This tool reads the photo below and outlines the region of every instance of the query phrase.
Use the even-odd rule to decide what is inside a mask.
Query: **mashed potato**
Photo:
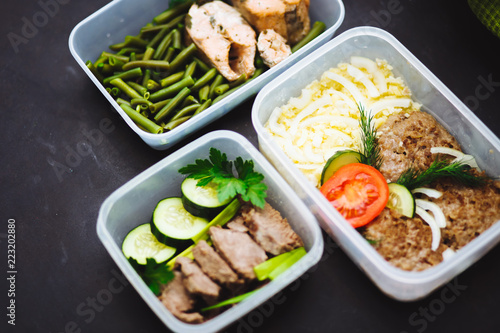
[[[415,111],[420,109],[420,105],[411,100],[411,94],[401,78],[394,78],[391,66],[384,60],[372,60],[361,57],[351,57],[350,63],[342,63],[324,73],[319,81],[315,80],[302,90],[301,96],[291,98],[287,104],[273,111],[265,127],[285,153],[306,176],[314,186],[319,187],[321,173],[325,163],[336,151],[348,149],[359,150],[360,144],[359,109],[358,104],[365,108],[367,114],[373,116],[375,127],[380,127],[390,114]]]

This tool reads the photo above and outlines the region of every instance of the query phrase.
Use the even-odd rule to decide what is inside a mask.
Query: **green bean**
[[[125,82],[132,88],[136,91],[142,96],[143,96],[148,92],[147,88],[135,82],[129,81]]]
[[[206,72],[210,70],[210,67],[204,62],[198,58],[197,57],[193,57],[193,60],[197,62],[199,68],[204,72]]]
[[[155,53],[155,49],[151,48],[152,47],[147,47],[142,59],[143,61],[150,60],[153,58],[153,54]]]
[[[113,73],[114,71],[112,66],[108,64],[104,63],[100,63],[97,65],[97,69],[101,74],[105,75],[109,75]]]
[[[126,104],[120,104],[120,106],[125,113],[138,125],[148,131],[152,133],[158,134],[163,132],[163,128],[152,121],[146,117],[145,117]]]
[[[243,73],[235,80],[229,83],[228,82],[229,88],[233,88],[242,84],[246,82],[247,78],[246,74],[244,73]]]
[[[102,74],[100,73],[92,62],[90,60],[86,62],[86,66],[97,79],[100,82],[102,82],[104,78]]]
[[[210,89],[210,86],[208,84],[199,89],[199,100],[203,102],[204,102],[209,99],[208,98]]]
[[[138,60],[134,61],[131,61],[127,63],[123,66],[123,70],[127,70],[139,67],[146,68],[151,68],[168,70],[171,67],[169,63],[165,61],[161,60]]]
[[[131,106],[144,105],[146,105],[148,110],[151,105],[153,105],[154,104],[150,101],[144,98],[132,98],[130,102]]]
[[[190,8],[193,3],[193,1],[188,1],[186,2],[178,5],[174,7],[170,8],[153,18],[153,22],[157,24],[161,24],[170,20],[177,15],[186,11]]]
[[[150,27],[145,27],[141,28],[141,33],[154,33],[160,31],[164,28],[171,29],[177,27],[177,25],[185,19],[186,15],[186,13],[184,13],[177,16],[170,21],[166,23],[152,26]]]
[[[160,81],[160,84],[162,88],[169,86],[177,82],[183,78],[184,78],[184,71],[183,71],[176,73],[169,76],[165,78]]]
[[[151,75],[151,71],[150,69],[146,69],[142,78],[141,85],[147,88],[147,84],[150,79]]]
[[[175,108],[182,103],[185,98],[191,93],[190,89],[186,87],[185,87],[173,98],[158,112],[154,118],[155,121],[158,122],[163,120],[167,117],[173,112],[174,112]]]
[[[173,31],[172,29],[173,35],[173,45],[172,43],[173,48],[178,50],[182,49],[181,34],[179,30],[178,29],[174,29]]]
[[[149,79],[146,84],[146,88],[150,91],[156,91],[161,88],[161,85],[157,82],[151,79]]]
[[[199,79],[197,80],[191,89],[194,90],[201,88],[206,85],[217,75],[217,71],[215,68],[211,68]]]
[[[173,59],[174,56],[176,51],[173,47],[169,47],[165,56],[163,60],[169,62]]]
[[[103,84],[105,85],[109,84],[112,80],[116,78],[120,78],[124,80],[130,80],[142,76],[142,72],[141,68],[135,68],[130,70],[108,77],[103,80]]]
[[[172,41],[173,37],[173,31],[171,31],[163,38],[155,52],[153,58],[156,59],[161,59],[165,53],[169,46]]]
[[[150,112],[154,114],[155,113],[160,110],[166,105],[168,104],[168,102],[172,99],[167,99],[153,104],[149,106],[149,108]]]
[[[187,116],[171,121],[164,126],[164,129],[169,130],[171,130],[188,120],[193,116]]]
[[[221,95],[227,91],[229,90],[229,84],[222,84],[218,86],[217,86],[214,91],[216,95]]]
[[[212,100],[211,99],[207,99],[209,100],[204,101],[195,111],[193,115],[194,116],[200,113],[206,109],[212,104]]]
[[[109,65],[112,67],[113,71],[122,71],[122,68],[125,63],[119,59],[118,59],[114,56],[110,56],[108,60]]]
[[[124,47],[126,48],[122,48],[118,53],[117,51],[117,55],[122,55],[124,56],[129,55],[133,52],[142,52],[142,49],[138,48],[132,48]]]
[[[109,52],[104,51],[101,53],[101,57],[106,57],[104,58],[109,59],[110,56],[113,56],[118,59],[126,63],[127,62],[129,61],[129,57],[128,57],[121,55],[114,54]]]
[[[121,104],[125,104],[129,106],[130,106],[130,102],[126,100],[119,97],[119,98],[116,99],[116,101],[119,105]]]
[[[183,108],[174,115],[170,120],[171,121],[173,121],[191,114],[195,112],[201,105],[199,104],[192,104]]]
[[[130,52],[130,56],[129,61],[136,61],[137,59],[137,57],[136,52],[132,52],[131,54]]]
[[[150,99],[152,102],[156,102],[160,100],[168,98],[182,90],[184,88],[192,86],[194,83],[193,79],[189,75],[189,77],[183,79],[177,82],[150,95]]]
[[[155,48],[160,41],[162,40],[169,30],[169,28],[167,27],[163,27],[151,40],[147,46],[150,47]]]
[[[184,99],[184,100],[181,106],[181,109],[187,106],[194,104],[199,104],[199,102],[194,96],[190,95]]]
[[[148,42],[145,40],[141,38],[134,36],[126,36],[124,42],[122,43],[114,44],[109,47],[112,51],[117,51],[125,47],[136,47],[143,48],[147,46]]]
[[[326,28],[326,24],[320,21],[315,21],[313,25],[313,26],[305,37],[292,47],[291,51],[293,53],[297,51],[312,40],[321,34]]]
[[[102,55],[94,62],[94,66],[96,66],[100,63],[104,63],[108,60],[109,56],[102,56]]]
[[[183,77],[191,76],[193,77],[196,70],[197,63],[194,61],[187,66]]]
[[[215,93],[215,88],[224,82],[224,78],[221,74],[217,74],[217,75],[212,83],[210,87],[208,98],[211,99],[214,97]]]
[[[111,95],[116,98],[117,97],[121,94],[121,90],[117,87],[113,87],[112,89],[111,87]]]
[[[247,80],[244,84],[237,86],[229,90],[223,94],[214,99],[212,104],[214,104],[224,98],[228,96],[240,88],[254,79],[260,75],[263,71],[263,69],[261,68],[257,68],[251,78]]]
[[[191,42],[191,44],[180,52],[170,63],[170,65],[171,71],[175,71],[178,67],[182,65],[187,61],[188,61],[190,56],[195,53],[197,49],[195,44]]]
[[[142,98],[142,97],[137,91],[132,88],[120,78],[115,78],[110,81],[110,84],[117,87],[122,90],[125,94],[131,98]]]

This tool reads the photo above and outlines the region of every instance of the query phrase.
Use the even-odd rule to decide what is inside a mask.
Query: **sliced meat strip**
[[[228,229],[223,229],[219,227],[210,227],[209,232],[214,245],[220,255],[239,275],[247,280],[252,280],[256,278],[253,268],[257,265],[267,260],[267,256],[265,252],[248,234],[235,231]]]
[[[193,249],[193,253],[195,260],[200,266],[203,272],[214,281],[222,285],[232,289],[237,285],[241,284],[243,281],[238,278],[238,276],[220,256],[216,251],[203,240],[201,239]]]
[[[199,323],[203,322],[203,317],[200,313],[194,312],[189,312],[194,309],[196,302],[195,298],[186,288],[183,282],[182,273],[174,270],[175,278],[167,284],[163,286],[162,292],[159,299],[173,315],[182,321],[190,323]]]
[[[286,219],[283,219],[279,212],[266,203],[264,209],[257,208],[253,208],[242,214],[250,233],[258,244],[267,252],[276,255],[284,253],[304,245],[301,239],[293,230]]]
[[[226,227],[232,230],[242,232],[248,232],[248,228],[244,225],[244,220],[241,215],[239,215],[225,225],[227,226]]]
[[[195,262],[189,258],[185,257],[179,257],[176,261],[176,267],[179,267],[182,275],[184,285],[188,291],[192,294],[201,296],[207,304],[211,305],[215,303],[219,296],[220,290],[221,288],[207,276]]]

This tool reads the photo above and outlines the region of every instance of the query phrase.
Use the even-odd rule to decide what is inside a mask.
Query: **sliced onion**
[[[443,194],[443,193],[437,190],[430,188],[421,187],[413,190],[412,189],[412,193],[420,193],[424,194],[429,197],[434,198],[440,198]]]
[[[429,150],[434,154],[439,153],[453,156],[456,158],[451,162],[453,163],[458,162],[462,164],[468,165],[472,168],[475,168],[479,170],[478,164],[477,163],[475,159],[472,155],[465,154],[462,152],[455,149],[450,148],[446,147],[433,147]]]
[[[445,228],[446,226],[446,220],[445,216],[440,207],[436,204],[432,202],[425,200],[419,199],[415,199],[415,202],[416,206],[422,208],[422,209],[431,211],[435,220],[437,224],[440,228]]]
[[[435,252],[439,246],[440,243],[441,235],[440,229],[436,223],[436,222],[433,216],[428,213],[423,209],[417,206],[414,212],[418,215],[430,226],[432,234],[432,238],[431,249]]]
[[[443,260],[449,260],[450,258],[456,254],[456,252],[450,248],[446,249],[442,254],[443,258]]]

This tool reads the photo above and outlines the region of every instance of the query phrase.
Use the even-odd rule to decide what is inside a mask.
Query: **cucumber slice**
[[[181,198],[177,197],[171,197],[162,200],[158,203],[153,213],[153,217],[151,223],[151,231],[160,242],[177,248],[179,249],[190,245],[193,243],[191,238],[197,235],[209,223],[206,219],[192,215],[192,214],[185,210]]]
[[[391,209],[394,209],[399,212],[403,215],[408,217],[413,218],[415,213],[415,200],[412,194],[405,186],[395,183],[388,183],[389,191],[389,198],[386,206]]]
[[[196,216],[208,219],[212,219],[216,216],[231,202],[233,198],[229,198],[223,202],[219,201],[216,188],[217,184],[210,183],[206,186],[198,186],[197,184],[198,180],[193,178],[186,178],[182,183],[181,187],[182,195],[182,202],[185,209],[193,215]]]
[[[146,223],[139,226],[130,231],[125,238],[122,244],[122,251],[127,259],[135,259],[139,265],[146,265],[148,257],[149,258],[155,259],[157,263],[165,262],[175,254],[176,249],[159,242],[151,231],[150,224]]]
[[[333,156],[329,158],[324,167],[321,176],[321,186],[340,168],[345,165],[353,163],[358,163],[361,159],[361,155],[359,152],[350,150],[337,151]]]

